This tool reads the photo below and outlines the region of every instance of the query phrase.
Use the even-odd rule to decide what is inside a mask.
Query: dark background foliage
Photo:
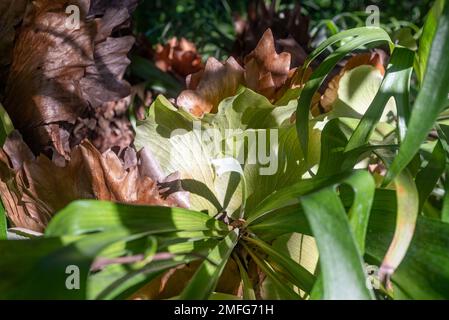
[[[136,30],[145,35],[154,44],[166,41],[173,36],[184,37],[194,42],[202,54],[222,57],[231,51],[235,35],[233,20],[237,15],[245,19],[248,5],[252,0],[143,0],[135,14]],[[421,26],[425,15],[433,1],[425,0],[399,1],[395,0],[375,1],[355,0],[351,1],[345,0],[309,0],[305,1],[285,0],[277,0],[276,5],[279,11],[293,8],[296,4],[301,3],[303,13],[311,17],[311,28],[330,18],[340,29],[344,29],[356,26],[358,22],[365,20],[365,8],[372,4],[380,6],[382,23],[387,24],[393,29],[398,29],[403,26],[411,23],[415,25]]]

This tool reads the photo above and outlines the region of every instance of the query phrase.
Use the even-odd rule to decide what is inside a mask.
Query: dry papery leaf
[[[2,200],[13,227],[19,227],[37,231],[43,231],[53,215],[73,201],[81,199],[96,199],[123,203],[145,205],[188,207],[188,195],[180,189],[178,177],[174,174],[166,178],[150,153],[145,149],[137,154],[130,148],[126,150],[123,156],[125,160],[124,165],[114,152],[108,151],[102,154],[88,141],[84,141],[78,146],[74,148],[70,155],[71,159],[62,166],[55,163],[44,155],[40,155],[36,159],[19,134],[16,130],[8,138],[0,152],[0,191]],[[171,186],[163,190],[159,189],[158,182]],[[161,195],[162,191],[166,197]]]
[[[218,109],[218,104],[224,99],[236,94],[240,85],[246,86],[258,93],[263,95],[273,102],[279,98],[281,93],[285,92],[287,86],[293,85],[290,80],[295,73],[296,69],[290,69],[291,61],[291,57],[289,53],[285,53],[277,54],[274,43],[273,34],[269,28],[261,38],[255,50],[245,57],[243,67],[232,57],[228,59],[224,64],[213,58],[209,58],[204,69],[196,74],[190,75],[187,79],[187,84],[188,90],[181,93],[177,100],[177,105],[181,108],[191,113],[196,116],[200,117],[207,113],[216,113]]]
[[[297,67],[302,65],[307,57],[310,41],[309,30],[310,18],[301,13],[301,5],[299,1],[292,10],[276,11],[276,1],[274,0],[268,5],[265,0],[250,0],[248,6],[246,20],[237,15],[234,16],[234,24],[237,36],[233,51],[233,56],[241,60],[247,55],[254,50],[263,34],[267,29],[271,29],[276,39],[275,43],[277,48],[281,51],[290,53],[292,58],[292,66]]]
[[[0,1],[0,72],[0,94],[6,83],[7,71],[12,59],[12,54],[17,25],[22,21],[27,6],[28,0],[16,0],[12,1]]]
[[[243,83],[244,75],[244,69],[239,65],[235,59],[229,58],[224,64],[213,58],[209,58],[204,69],[198,73],[192,75],[187,78],[187,86],[188,90],[183,91],[177,99],[177,105],[183,109],[191,113],[196,116],[200,117],[207,113],[216,113],[218,110],[218,104],[224,99],[233,95],[237,92],[239,85]]]
[[[70,139],[78,119],[91,119],[105,103],[121,100],[130,94],[129,85],[122,79],[130,60],[126,56],[135,41],[132,36],[117,36],[128,23],[131,11],[135,8],[138,0],[115,1],[99,0],[95,1],[83,0],[70,1],[70,5],[77,5],[82,13],[79,30],[67,24],[68,18],[66,11],[69,2],[62,0],[36,0],[29,3],[24,20],[16,33],[15,42],[5,95],[4,104],[15,125],[35,154],[50,150],[68,159],[72,147],[80,138]]]
[[[156,51],[153,58],[157,67],[164,72],[170,72],[177,76],[181,77],[182,79],[191,74],[199,72],[203,67],[201,56],[198,54],[196,46],[191,42],[184,38],[179,39],[175,38],[171,38],[165,46],[158,44],[156,47]]]
[[[245,72],[245,81],[248,87],[249,88],[271,99],[275,96],[277,90],[284,85],[289,78],[290,75],[291,55],[288,53],[277,54],[276,52],[273,34],[269,28],[263,35],[254,51],[244,58]]]

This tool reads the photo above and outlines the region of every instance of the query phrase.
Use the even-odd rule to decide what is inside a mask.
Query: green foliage
[[[449,299],[449,208],[448,187],[449,131],[439,115],[448,107],[449,59],[449,3],[440,0],[430,15],[417,52],[394,43],[385,29],[361,27],[337,33],[319,45],[306,61],[305,70],[327,51],[331,52],[318,66],[304,88],[289,93],[281,106],[275,106],[262,96],[246,88],[221,102],[218,112],[199,119],[177,108],[161,95],[153,104],[146,119],[136,125],[136,144],[139,150],[144,149],[160,164],[161,175],[180,173],[182,187],[191,193],[191,209],[135,206],[93,201],[77,201],[57,214],[42,237],[16,241],[0,240],[0,273],[8,280],[0,282],[0,298],[13,299],[125,299],[167,271],[194,261],[199,261],[199,267],[187,283],[180,283],[179,299],[237,298],[218,292],[217,286],[231,260],[236,263],[243,286],[243,299],[256,299],[255,285],[250,273],[255,265],[267,276],[267,295],[291,299]],[[357,69],[343,82],[343,92],[330,114],[313,120],[309,113],[313,96],[338,63],[350,53],[382,44],[391,50],[389,66],[383,79],[374,79],[370,69]],[[265,167],[243,158],[241,165],[224,161],[250,149],[250,145],[234,149],[236,138],[272,132],[278,132],[277,169],[274,174],[266,176],[260,173]],[[319,255],[317,267],[310,268],[288,250],[279,250],[276,244],[295,234],[314,237]],[[77,266],[80,271],[80,290],[67,290],[67,266]],[[380,282],[374,289],[367,285],[366,262],[379,267]],[[421,82],[418,97],[412,108],[410,101],[411,76],[414,70]],[[205,148],[202,131],[218,133],[218,149]],[[181,16],[194,10],[195,2],[179,2],[175,12]],[[368,170],[368,163],[388,171],[386,178]],[[442,184],[447,194],[438,199],[435,192]],[[311,254],[299,243],[294,243],[301,255]],[[386,109],[394,113],[394,122],[382,116]],[[425,216],[428,209],[439,212],[433,219]],[[232,156],[222,152],[221,146],[231,146]],[[0,214],[0,238],[6,231]],[[253,147],[268,147],[259,138]],[[296,125],[290,118],[296,109]],[[438,26],[434,33],[428,31],[431,26]],[[434,208],[433,202],[440,202],[440,208]],[[436,134],[427,136],[434,127]]]

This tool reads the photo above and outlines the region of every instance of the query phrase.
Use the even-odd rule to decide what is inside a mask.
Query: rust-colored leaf
[[[297,67],[303,65],[309,50],[310,39],[309,30],[310,18],[301,13],[301,5],[298,0],[294,8],[278,11],[273,1],[269,4],[263,0],[249,0],[247,19],[244,19],[238,15],[234,15],[234,24],[237,37],[233,51],[233,56],[242,59],[256,48],[259,40],[267,29],[271,29],[276,40],[276,46],[280,51],[290,53],[292,58],[292,66]]]
[[[17,33],[13,54],[13,58],[6,89],[4,105],[12,119],[15,126],[23,134],[24,138],[36,154],[50,149],[67,158],[72,146],[69,138],[76,122],[80,118],[87,118],[92,111],[106,103],[119,100],[129,95],[131,89],[122,79],[129,62],[126,56],[135,41],[131,36],[114,37],[115,30],[120,29],[130,19],[130,11],[136,5],[136,0],[120,1],[101,1],[77,0],[70,3],[79,6],[81,13],[80,29],[76,29],[66,24],[68,17],[66,13],[67,1],[61,0],[36,0],[30,4],[23,22]]]
[[[200,117],[207,113],[216,113],[220,102],[229,97],[235,95],[240,85],[245,86],[266,97],[273,102],[277,101],[289,88],[294,88],[301,85],[293,81],[293,77],[296,73],[296,69],[290,69],[291,61],[291,55],[285,52],[277,54],[273,34],[269,28],[260,40],[255,50],[245,57],[243,67],[232,57],[227,60],[224,64],[213,58],[208,59],[205,68],[199,72],[191,75],[187,79],[187,84],[188,90],[182,92],[177,100],[177,105],[181,108],[191,113],[196,116]]]
[[[6,80],[8,66],[10,65],[12,58],[12,54],[16,32],[15,27],[22,21],[27,6],[28,0],[16,0],[12,1],[1,1],[0,4],[0,71],[0,90],[3,90]]]
[[[224,64],[213,58],[209,58],[206,64],[205,69],[188,77],[187,82],[188,90],[182,92],[177,99],[177,105],[181,108],[191,113],[196,116],[200,117],[207,113],[216,113],[218,109],[218,105],[222,100],[235,94],[239,86],[243,81],[244,70],[232,56]]]
[[[263,95],[271,100],[275,97],[277,90],[285,84],[291,75],[290,71],[291,61],[291,55],[288,53],[277,54],[273,34],[269,28],[264,34],[258,44],[255,50],[245,57],[245,79],[247,87]]]
[[[191,74],[199,72],[203,67],[201,57],[198,53],[195,45],[191,42],[182,37],[179,41],[177,38],[171,38],[166,45],[157,44],[156,51],[154,55],[154,60],[157,67],[165,72],[171,72],[183,78],[184,78]]]
[[[12,225],[37,231],[42,231],[55,213],[73,201],[81,199],[95,199],[134,204],[186,207],[187,201],[181,201],[180,190],[165,190],[167,197],[162,196],[158,186],[158,182],[165,182],[174,180],[169,178],[166,180],[158,174],[158,169],[145,150],[136,155],[132,149],[127,149],[124,164],[113,151],[108,151],[102,154],[88,141],[82,142],[79,146],[75,147],[70,155],[71,160],[63,164],[57,164],[43,155],[36,158],[22,140],[20,134],[14,132],[6,141],[4,148],[0,150],[0,191],[2,200]]]

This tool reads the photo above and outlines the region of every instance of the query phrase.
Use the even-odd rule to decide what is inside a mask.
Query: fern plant
[[[250,89],[241,87],[236,95],[221,101],[217,113],[198,118],[176,108],[162,96],[155,101],[146,119],[137,125],[136,145],[150,154],[165,175],[178,171],[184,179],[178,182],[191,196],[191,209],[123,205],[98,201],[76,201],[55,216],[43,235],[20,234],[26,240],[0,240],[1,298],[120,299],[135,296],[136,292],[146,297],[162,297],[150,294],[153,288],[161,289],[161,279],[179,278],[170,298],[191,299],[226,298],[247,299],[449,299],[449,193],[444,189],[442,200],[437,201],[438,190],[447,187],[448,127],[444,115],[448,106],[449,66],[449,3],[439,0],[431,11],[421,36],[419,49],[415,51],[395,44],[382,28],[364,27],[341,32],[322,43],[307,59],[304,70],[329,49],[333,49],[315,70],[302,89],[289,91],[276,105]],[[310,114],[314,95],[338,62],[352,52],[376,46],[389,48],[391,56],[388,67],[372,99],[365,98],[371,80],[369,70],[359,69],[351,75],[342,91],[357,99],[340,99],[347,107],[361,111],[358,117],[344,109],[314,118]],[[225,145],[235,141],[236,135],[256,135],[262,132],[277,131],[277,150],[278,170],[272,175],[260,175],[262,166],[245,159],[242,163],[204,148],[195,128],[217,132]],[[79,271],[79,290],[68,290],[69,272],[74,265]],[[420,88],[415,104],[410,104],[410,80],[416,75]],[[394,121],[386,121],[382,115],[394,103]],[[386,169],[386,174],[366,169],[367,163]],[[6,238],[6,224],[0,220],[1,237]],[[189,276],[177,278],[183,269]]]

